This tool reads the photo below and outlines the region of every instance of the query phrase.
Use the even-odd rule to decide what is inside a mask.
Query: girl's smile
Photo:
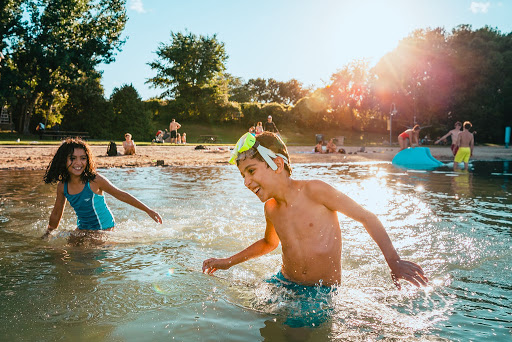
[[[71,176],[80,176],[84,171],[86,167],[88,162],[86,153],[83,149],[79,148],[75,148],[72,154],[67,157],[66,167]]]

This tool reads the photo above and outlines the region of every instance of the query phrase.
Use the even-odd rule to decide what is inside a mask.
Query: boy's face
[[[261,202],[265,202],[269,199],[273,197],[270,190],[273,189],[272,182],[272,177],[275,173],[266,163],[254,158],[246,158],[246,159],[238,162],[238,167],[244,180],[244,185],[250,190],[257,195]]]

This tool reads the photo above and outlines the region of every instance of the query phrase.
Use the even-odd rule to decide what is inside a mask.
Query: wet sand
[[[229,157],[229,146],[208,146],[208,150],[195,150],[195,145],[167,145],[138,146],[136,155],[122,155],[123,148],[118,148],[119,155],[110,157],[106,155],[107,146],[90,146],[98,168],[156,166],[163,163],[163,166],[203,166],[227,164]],[[395,154],[399,151],[399,147],[367,147],[361,153],[361,147],[353,146],[342,146],[347,154],[323,154],[313,153],[313,146],[288,146],[292,164],[307,163],[344,163],[368,161],[391,161]],[[19,169],[40,170],[45,169],[59,146],[53,145],[2,145],[0,149],[0,169]],[[493,161],[512,160],[512,148],[506,148],[502,146],[476,146],[471,160]],[[443,162],[452,161],[453,157],[449,146],[428,146],[435,158]]]

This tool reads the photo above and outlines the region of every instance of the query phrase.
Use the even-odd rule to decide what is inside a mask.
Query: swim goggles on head
[[[277,165],[273,160],[278,156],[282,158],[287,165],[289,160],[282,154],[273,152],[273,151],[263,146],[256,140],[255,136],[250,133],[245,133],[237,142],[233,151],[230,158],[229,163],[236,164],[236,161],[239,160],[242,154],[254,148],[262,157],[272,170],[277,170]]]

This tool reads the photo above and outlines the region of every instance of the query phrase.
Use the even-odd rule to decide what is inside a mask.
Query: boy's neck
[[[278,203],[287,205],[290,201],[292,197],[295,193],[295,182],[291,177],[287,176],[286,176],[285,180],[280,182],[280,184],[279,188],[276,192],[276,193],[273,197]]]

